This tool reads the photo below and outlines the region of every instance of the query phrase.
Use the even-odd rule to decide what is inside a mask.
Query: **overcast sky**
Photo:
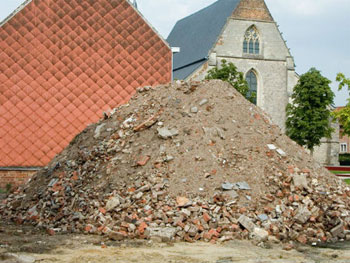
[[[344,105],[348,97],[348,91],[336,92],[337,88],[335,81],[336,73],[343,72],[350,78],[350,24],[349,20],[350,12],[350,0],[265,0],[273,17],[278,24],[283,36],[295,59],[297,73],[302,74],[312,67],[315,67],[321,71],[323,75],[333,81],[332,87],[336,94],[335,104],[338,106]],[[217,0],[137,0],[139,9],[150,23],[166,38],[174,25],[176,21],[215,2]],[[0,20],[2,20],[16,8],[24,0],[0,0]]]

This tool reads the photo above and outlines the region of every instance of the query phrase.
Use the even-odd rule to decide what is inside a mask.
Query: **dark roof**
[[[228,18],[233,12],[241,0],[219,0],[211,5],[177,22],[167,39],[168,43],[173,47],[181,47],[181,52],[174,55],[174,78],[181,79],[185,78],[195,71],[194,65],[201,65],[200,61],[207,59],[208,53],[215,43],[221,32]]]

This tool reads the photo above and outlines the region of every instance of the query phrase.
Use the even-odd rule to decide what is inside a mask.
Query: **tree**
[[[250,94],[248,84],[244,77],[243,73],[238,71],[236,66],[231,62],[227,63],[227,61],[222,59],[222,63],[220,68],[216,67],[208,71],[208,73],[205,78],[205,79],[209,80],[210,79],[218,79],[229,82],[230,84],[246,98],[252,102],[257,94]]]
[[[350,136],[350,98],[347,99],[348,102],[346,106],[338,110],[333,112],[333,114],[334,118],[338,120],[342,127],[342,133]],[[336,78],[336,81],[339,82],[339,86],[338,90],[342,90],[343,87],[347,86],[347,87],[350,92],[350,79],[345,77],[345,75],[339,72]]]
[[[331,81],[321,75],[320,71],[312,67],[309,71],[301,76],[297,84],[294,88],[292,97],[293,103],[288,104],[286,110],[287,117],[286,124],[286,132],[288,136],[302,146],[306,146],[311,152],[313,154],[314,147],[320,145],[322,137],[330,138],[333,130],[330,125],[331,112],[330,108],[333,103],[334,95],[329,85]]]

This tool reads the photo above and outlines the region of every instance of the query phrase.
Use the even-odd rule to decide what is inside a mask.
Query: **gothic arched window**
[[[252,102],[255,104],[257,104],[257,90],[258,86],[257,77],[254,71],[252,70],[251,70],[247,73],[246,78],[246,80],[248,84],[249,90],[248,94],[248,98],[252,98]]]
[[[257,55],[260,54],[260,40],[258,32],[255,26],[251,26],[246,32],[244,37],[243,48],[243,53],[248,54],[253,54]]]

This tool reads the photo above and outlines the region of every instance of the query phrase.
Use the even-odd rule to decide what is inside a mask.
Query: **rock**
[[[139,192],[135,194],[134,196],[135,200],[136,198],[137,200],[142,198],[143,194],[143,192]]]
[[[299,188],[302,189],[308,189],[308,184],[307,179],[305,174],[294,174],[293,176],[293,180],[294,186]]]
[[[192,107],[191,109],[191,113],[198,113],[198,108],[196,107]]]
[[[276,151],[283,157],[287,156],[286,155],[286,153],[281,149],[277,149]]]
[[[265,214],[260,214],[259,216],[258,214],[258,219],[262,222],[267,221],[269,219],[267,215]]]
[[[268,238],[269,234],[266,230],[256,227],[255,227],[253,231],[253,233],[258,240],[261,241],[266,241]]]
[[[148,228],[149,232],[149,236],[152,238],[153,237],[161,238],[161,241],[164,242],[169,242],[173,240],[175,236],[177,231],[176,228],[168,227],[163,228],[157,227],[159,228]]]
[[[277,244],[280,243],[280,240],[279,240],[274,236],[269,235],[268,238],[268,240],[269,242]]]
[[[166,139],[171,138],[179,134],[178,130],[174,129],[170,129],[170,131],[168,128],[164,127],[162,128],[157,128],[158,134],[162,139]]]
[[[228,182],[226,182],[222,184],[222,189],[226,191],[232,190],[234,186],[234,185]]]
[[[285,244],[283,246],[283,250],[288,251],[290,251],[294,249],[295,248],[294,244],[290,243]]]
[[[332,231],[330,231],[333,237],[339,237],[344,234],[344,225],[342,221],[340,224],[335,227],[330,230]]]
[[[222,139],[223,140],[225,140],[224,130],[218,127],[203,127],[203,131],[206,132],[204,133],[214,139],[216,137],[218,137]]]
[[[311,213],[307,207],[305,206],[300,206],[298,209],[296,214],[294,218],[297,223],[303,224],[307,222],[310,218],[311,217]]]
[[[242,214],[238,220],[239,223],[246,229],[250,232],[254,232],[254,230],[256,227],[254,223],[253,223],[251,219],[244,215],[243,216]]]
[[[272,144],[269,144],[267,145],[270,150],[275,150],[278,148],[276,146]]]
[[[101,136],[100,135],[102,128],[107,124],[104,123],[102,124],[100,124],[100,125],[96,127],[95,131],[94,138],[97,139]]]
[[[144,192],[146,192],[150,190],[151,189],[150,185],[146,184],[148,185],[145,185],[136,190],[135,193]]]
[[[186,207],[191,205],[192,204],[190,200],[189,199],[185,197],[180,197],[180,196],[176,198],[177,206],[180,207]]]
[[[109,199],[106,205],[106,210],[109,211],[113,210],[115,208],[120,205],[120,201],[119,198],[115,197],[111,197],[113,198]]]
[[[175,159],[174,158],[174,157],[170,155],[168,155],[164,158],[164,162],[169,162]]]
[[[248,183],[246,182],[239,182],[234,185],[240,190],[251,190],[251,189]]]
[[[239,196],[235,190],[229,190],[231,191],[226,191],[225,194],[232,200],[238,198],[238,196]]]
[[[30,256],[24,255],[18,255],[11,253],[6,253],[4,254],[0,254],[0,259],[3,259],[4,261],[4,263],[33,263],[37,260],[35,258]]]
[[[107,234],[109,238],[113,240],[118,241],[125,239],[126,235],[124,233],[118,232],[111,230],[107,233]]]
[[[200,101],[199,104],[201,106],[202,106],[208,103],[208,100],[206,99],[204,99]]]
[[[148,162],[150,160],[150,156],[146,155],[148,156],[141,156],[137,162],[137,165],[140,166],[145,166]]]

